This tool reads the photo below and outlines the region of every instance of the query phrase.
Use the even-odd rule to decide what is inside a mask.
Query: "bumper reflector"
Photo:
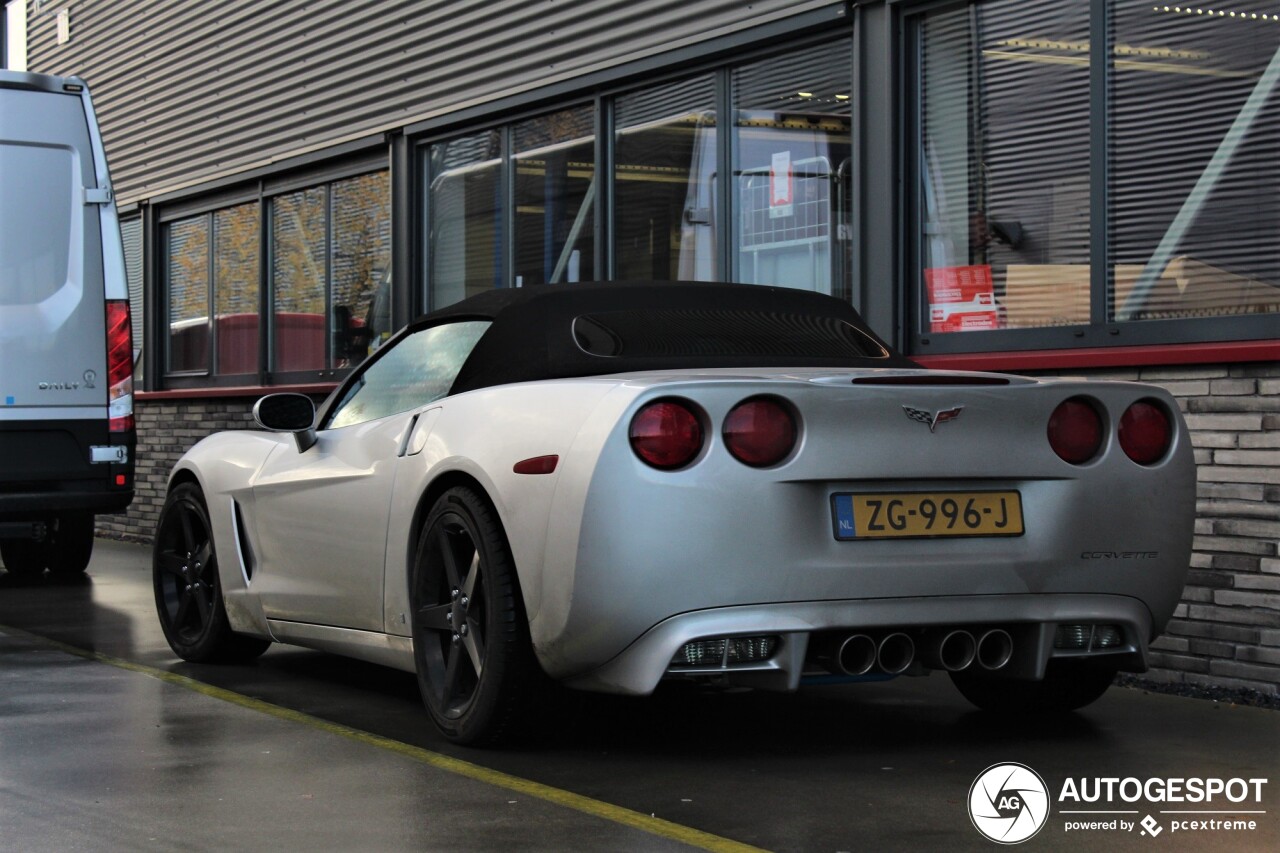
[[[1062,650],[1074,650],[1085,651],[1122,647],[1124,640],[1124,633],[1121,626],[1112,624],[1095,625],[1089,624],[1064,624],[1056,626],[1054,648]]]
[[[1093,645],[1094,648],[1114,648],[1122,645],[1123,641],[1123,632],[1120,626],[1114,625],[1097,625],[1094,632]]]
[[[700,640],[687,643],[676,653],[671,662],[671,667],[716,667],[757,662],[769,659],[778,648],[779,640],[776,636],[721,638]]]
[[[1093,627],[1089,625],[1060,625],[1056,628],[1054,647],[1058,649],[1075,650],[1088,650],[1089,642]]]
[[[728,641],[727,660],[728,664],[754,662],[765,660],[772,656],[777,647],[778,641],[776,637],[751,637],[749,638],[733,638]]]

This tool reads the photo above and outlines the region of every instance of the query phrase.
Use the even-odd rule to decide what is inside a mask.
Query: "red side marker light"
[[[547,455],[526,459],[516,463],[513,467],[513,472],[519,474],[536,475],[549,474],[554,472],[558,464],[559,455]]]

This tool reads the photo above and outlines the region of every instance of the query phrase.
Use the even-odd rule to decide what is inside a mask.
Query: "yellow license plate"
[[[994,491],[990,492],[971,492],[836,494],[831,498],[836,539],[843,540],[916,537],[1017,536],[1024,533],[1020,493],[1016,491]]]

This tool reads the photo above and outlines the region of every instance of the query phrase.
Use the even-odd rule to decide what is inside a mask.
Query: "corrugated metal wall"
[[[32,0],[29,10],[29,50],[31,71],[85,77],[93,90],[119,200],[127,203],[445,112],[502,97],[817,8],[840,6],[827,0],[755,0],[447,0],[438,3],[407,0],[230,0],[195,4],[186,0],[83,0],[69,3]],[[70,41],[57,45],[56,13],[70,9]]]

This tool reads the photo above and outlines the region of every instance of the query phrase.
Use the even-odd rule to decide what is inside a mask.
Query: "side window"
[[[385,353],[356,379],[343,400],[335,408],[325,428],[336,429],[396,414],[431,402],[447,395],[458,373],[477,342],[490,325],[490,321],[461,321],[426,328],[406,337]]]

